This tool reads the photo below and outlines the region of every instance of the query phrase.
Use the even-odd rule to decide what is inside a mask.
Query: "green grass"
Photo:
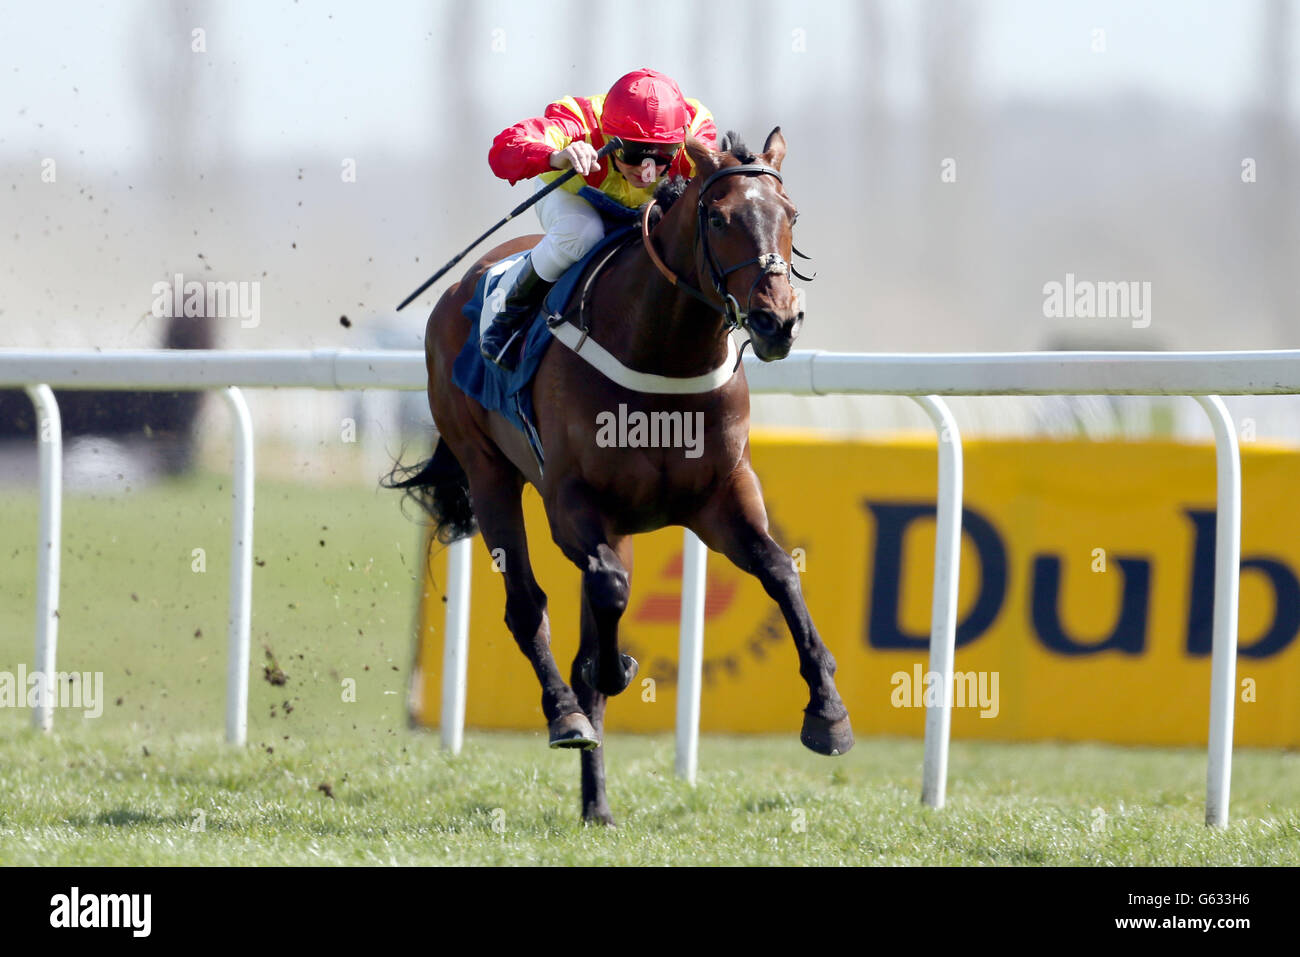
[[[258,481],[255,496],[250,740],[279,739],[284,731],[305,735],[378,723],[405,726],[405,680],[412,662],[416,586],[420,548],[418,527],[400,514],[396,492],[314,487]],[[107,703],[101,723],[112,728],[137,723],[146,734],[224,729],[229,570],[230,494],[227,476],[207,475],[107,497],[65,496],[58,662],[60,670],[103,671]],[[32,670],[37,526],[35,495],[6,491],[0,498],[0,524],[6,546],[0,554],[0,670],[15,671],[19,661]],[[277,689],[260,678],[268,648],[290,681]],[[0,731],[24,725],[28,716],[0,709]],[[356,703],[343,703],[341,689],[344,679],[356,681]],[[292,729],[283,729],[285,699],[293,706]],[[196,571],[195,549],[203,549],[203,571]]]
[[[1300,818],[1293,798],[1300,787],[1300,759],[1250,752],[1239,756],[1233,823],[1223,832],[1202,823],[1203,757],[1195,754],[1082,746],[1018,746],[958,743],[954,750],[949,807],[936,813],[918,804],[920,743],[869,739],[835,763],[803,752],[796,740],[710,737],[702,743],[700,783],[693,789],[674,777],[669,736],[617,736],[607,742],[612,805],[621,827],[612,831],[578,824],[577,759],[571,754],[547,750],[542,734],[471,734],[460,758],[442,754],[432,734],[363,732],[293,740],[273,749],[229,749],[212,733],[143,741],[144,734],[83,726],[47,739],[17,732],[0,741],[5,793],[0,801],[0,861],[7,864],[398,864],[759,865],[932,864],[1061,865],[1130,864],[1185,865],[1297,864],[1300,860]]]
[[[789,737],[704,738],[699,783],[694,789],[674,778],[670,736],[616,736],[607,741],[610,793],[617,831],[579,825],[577,757],[546,749],[544,733],[470,733],[464,754],[454,759],[438,751],[436,735],[408,730],[405,711],[418,540],[388,493],[258,483],[254,623],[255,661],[268,644],[290,680],[278,688],[254,674],[248,748],[233,749],[222,743],[228,500],[222,476],[201,477],[108,499],[67,498],[59,667],[104,672],[108,705],[97,721],[58,711],[53,736],[32,733],[25,709],[0,709],[0,864],[891,864],[1299,864],[1300,754],[1240,750],[1234,764],[1231,826],[1219,832],[1203,825],[1205,755],[1198,750],[953,742],[947,809],[936,813],[919,805],[921,742],[865,738],[843,759],[818,758]],[[0,517],[7,547],[0,557],[0,671],[31,663],[35,498],[23,493],[2,496]],[[357,680],[357,702],[343,702],[339,687],[346,677]],[[207,572],[191,570],[194,547],[206,548]]]

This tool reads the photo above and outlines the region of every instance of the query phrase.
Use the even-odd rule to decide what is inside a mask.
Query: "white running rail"
[[[953,354],[851,354],[801,351],[777,363],[744,362],[754,393],[901,395],[916,397],[939,432],[939,487],[930,669],[951,676],[954,646],[962,490],[960,437],[942,396],[1035,395],[1195,395],[1211,419],[1216,440],[1217,508],[1211,694],[1206,821],[1218,827],[1227,823],[1231,768],[1240,548],[1241,472],[1234,426],[1218,395],[1300,394],[1300,351],[1168,353],[1104,352]],[[36,662],[47,675],[55,673],[60,539],[61,451],[58,411],[50,389],[224,390],[236,427],[226,739],[242,744],[246,735],[251,591],[253,463],[252,430],[239,388],[383,389],[422,391],[426,386],[424,356],[421,352],[320,350],[310,351],[64,351],[0,349],[0,387],[24,387],[38,407],[41,499]],[[693,781],[698,750],[699,680],[693,677],[702,656],[704,546],[688,532],[685,543],[682,624],[679,688],[677,773]],[[467,658],[470,542],[452,546],[455,588],[448,601],[444,678],[443,743],[449,750],[460,750],[464,717],[464,683]],[[947,704],[927,712],[922,795],[927,806],[942,807],[945,796],[950,717]],[[32,717],[38,729],[52,728],[51,700],[47,695]]]

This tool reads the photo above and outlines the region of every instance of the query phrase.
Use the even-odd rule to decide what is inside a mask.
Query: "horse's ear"
[[[778,125],[771,131],[764,144],[763,158],[770,166],[779,171],[781,164],[786,153],[786,142]]]
[[[706,177],[716,172],[722,166],[720,154],[713,151],[702,141],[691,135],[687,135],[684,144],[688,154],[695,166],[697,173]]]

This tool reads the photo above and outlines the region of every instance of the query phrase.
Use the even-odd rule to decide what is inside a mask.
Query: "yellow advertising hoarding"
[[[1156,744],[1204,744],[1208,734],[1215,491],[1214,447],[1167,442],[1001,441],[965,441],[965,487],[957,643],[954,736],[1009,740],[1061,739]],[[756,433],[752,453],[777,541],[795,554],[813,621],[838,662],[837,683],[859,734],[922,735],[933,566],[937,458],[933,439],[868,441]],[[1235,743],[1240,745],[1300,746],[1300,513],[1300,452],[1251,444],[1244,447],[1243,546]],[[707,732],[798,732],[807,694],[785,622],[758,582],[709,553],[701,727]],[[609,704],[608,731],[664,731],[674,726],[683,531],[675,528],[636,538],[631,602],[621,625],[623,648],[642,663],[637,681]],[[474,540],[467,721],[469,727],[543,729],[539,685],[503,623],[504,587],[479,539]],[[537,577],[548,596],[554,652],[565,676],[577,648],[580,576],[552,544],[539,498],[529,489],[524,507]],[[426,571],[414,709],[417,721],[438,724],[446,561],[440,553]]]

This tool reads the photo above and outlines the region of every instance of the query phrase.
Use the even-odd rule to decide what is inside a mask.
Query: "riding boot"
[[[533,268],[530,254],[526,254],[521,263],[511,269],[515,274],[499,310],[494,316],[488,328],[482,332],[480,339],[480,353],[490,361],[508,371],[513,371],[517,362],[515,346],[527,322],[553,284],[540,278]]]

